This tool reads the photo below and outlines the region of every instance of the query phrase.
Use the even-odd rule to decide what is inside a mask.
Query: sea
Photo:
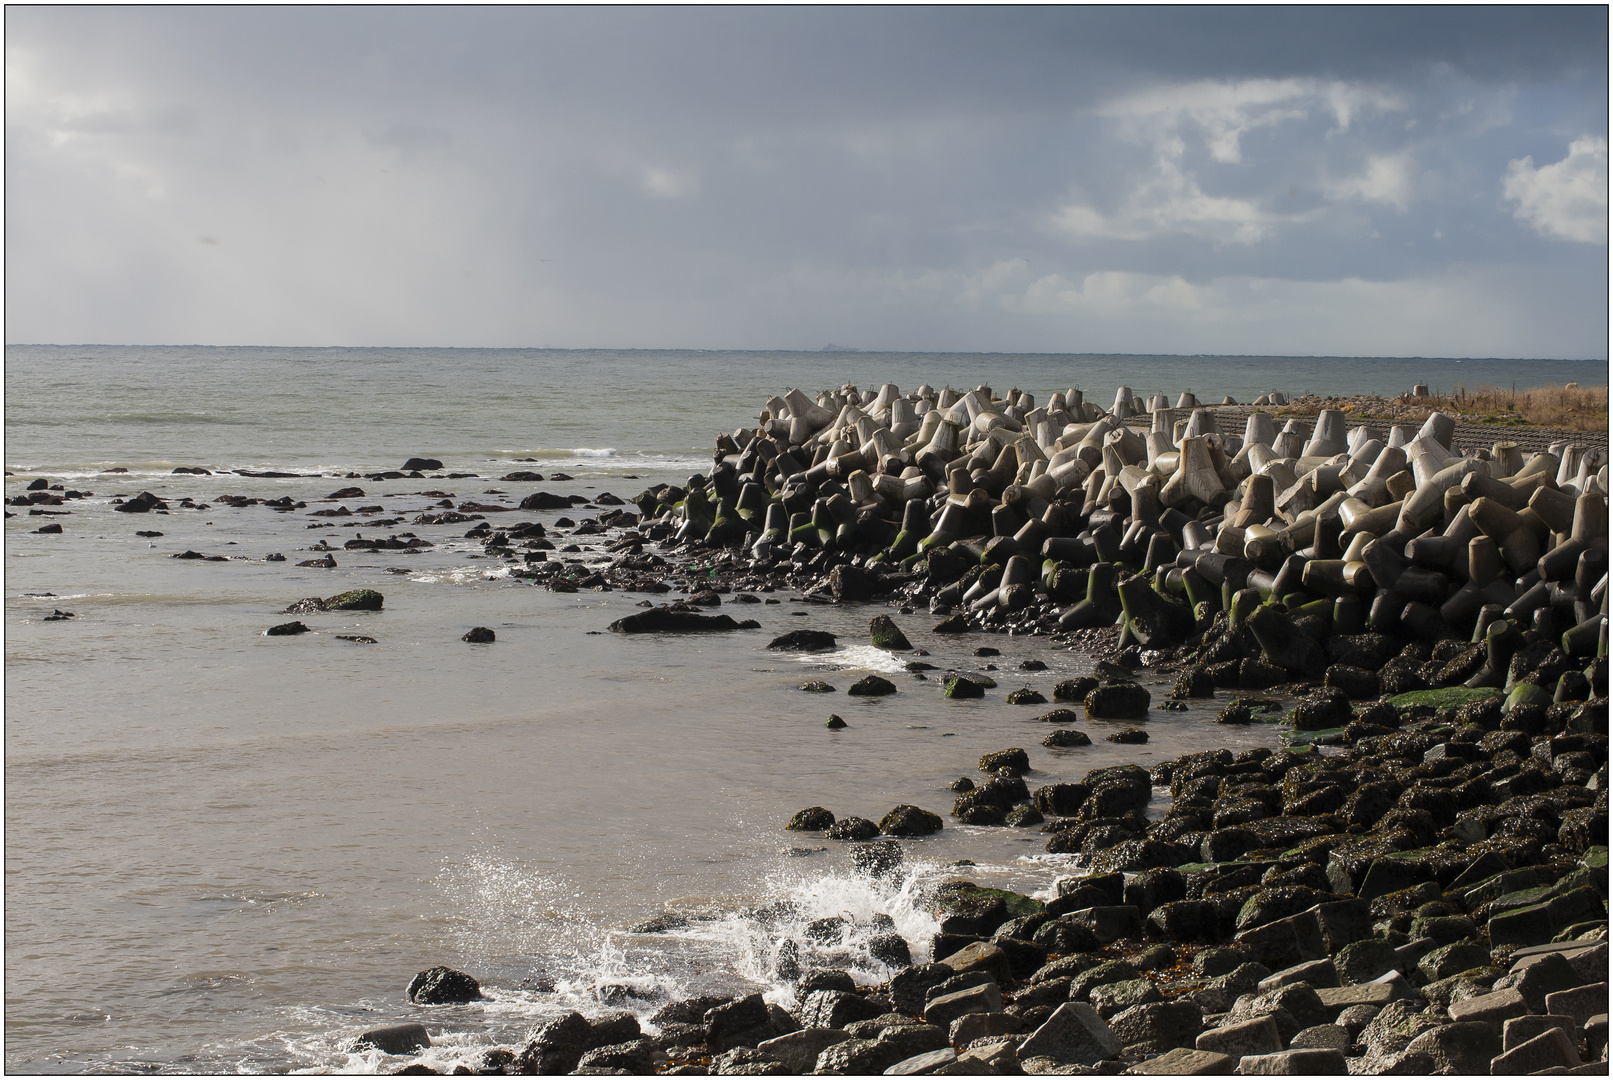
[[[843,844],[783,828],[793,812],[814,805],[875,820],[900,803],[945,813],[982,754],[1018,745],[1030,751],[1032,788],[1128,761],[1146,766],[1200,749],[1277,746],[1276,727],[1214,724],[1215,701],[1148,717],[1146,746],[1107,742],[1116,725],[1086,720],[1091,747],[1046,750],[1043,708],[1007,705],[1005,693],[1089,673],[1091,659],[1038,636],[935,636],[929,612],[812,604],[783,590],[731,612],[763,628],[718,635],[623,636],[604,631],[648,597],[620,591],[550,592],[511,575],[459,527],[411,524],[446,501],[514,502],[535,490],[621,498],[710,469],[715,436],[753,423],[766,398],[792,387],[1017,387],[1038,397],[1075,386],[1106,405],[1117,387],[1247,401],[1264,391],[1401,394],[1420,381],[1436,388],[1607,382],[1603,362],[1275,357],[16,345],[5,348],[5,495],[13,499],[37,478],[86,494],[36,515],[12,506],[5,527],[5,1069],[14,1072],[391,1072],[406,1060],[351,1047],[363,1030],[419,1020],[434,1039],[423,1060],[445,1072],[565,1011],[639,1013],[692,993],[760,991],[786,1007],[794,999],[775,967],[785,939],[798,942],[803,964],[843,966],[868,985],[890,977],[866,942],[888,915],[919,961],[929,958],[933,886],[955,876],[1045,896],[1079,860],[1046,852],[1038,830],[947,826],[933,837],[905,841],[901,870],[880,880],[855,871]],[[937,668],[988,669],[1000,685],[983,700],[953,701],[866,641],[870,617],[889,612]],[[378,516],[313,517],[315,509],[379,504],[382,517],[434,544],[421,552],[337,550],[335,568],[296,565],[363,532]],[[467,971],[483,984],[484,1001],[426,1009],[406,1001],[409,979],[436,964]],[[311,634],[265,637],[293,601],[363,587],[384,593],[383,611],[301,615]],[[801,627],[837,633],[841,647],[819,655],[769,651],[773,636]],[[367,481],[418,454],[470,477]],[[169,513],[118,514],[110,501],[148,491],[169,502]],[[869,671],[898,683],[890,698],[853,699],[844,690]],[[225,495],[308,503],[290,512],[218,502]],[[540,519],[555,533],[562,511],[489,515],[494,525]],[[600,537],[577,536],[579,561],[601,562]],[[829,941],[808,939],[807,923],[842,919]],[[475,625],[496,630],[490,646],[460,640]],[[653,934],[630,929],[661,914],[673,928]],[[545,483],[502,481],[512,471],[539,471]],[[829,681],[836,694],[802,693],[807,680]],[[327,501],[349,485],[363,498]]]

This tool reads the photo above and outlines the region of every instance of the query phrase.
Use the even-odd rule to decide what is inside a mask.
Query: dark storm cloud
[[[8,302],[12,339],[810,347],[832,339],[871,347],[1606,355],[1606,10],[1602,8],[16,8],[8,9]]]

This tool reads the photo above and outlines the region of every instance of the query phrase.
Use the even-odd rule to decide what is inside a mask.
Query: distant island
[[[856,353],[862,351],[855,347],[840,345],[829,343],[822,347],[819,351],[826,353]]]

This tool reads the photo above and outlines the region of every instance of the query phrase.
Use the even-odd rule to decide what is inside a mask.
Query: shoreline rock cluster
[[[678,562],[699,560],[749,583],[787,581],[842,603],[885,599],[928,605],[943,631],[1009,630],[1108,645],[1117,661],[1054,692],[1098,715],[1150,709],[1127,675],[1141,666],[1180,673],[1171,701],[1233,693],[1219,721],[1247,724],[1293,693],[1285,750],[1209,751],[1028,790],[1029,755],[1017,746],[981,758],[982,782],[960,779],[952,816],[967,826],[1042,827],[1049,852],[1077,855],[1080,872],[1058,880],[1049,901],[950,879],[927,900],[941,923],[926,964],[910,962],[918,943],[879,933],[889,983],[859,989],[845,971],[801,968],[804,943],[778,942],[774,975],[796,988],[792,1012],[751,996],[673,1002],[650,1018],[566,1016],[538,1027],[523,1047],[488,1052],[489,1071],[700,1074],[1505,1074],[1607,1071],[1607,471],[1601,455],[1566,445],[1527,457],[1508,444],[1457,454],[1448,417],[1380,434],[1324,409],[1313,425],[1252,415],[1241,439],[1223,435],[1193,399],[1141,402],[1124,387],[1105,411],[1071,390],[1038,409],[1028,395],[921,390],[905,397],[889,387],[770,399],[757,426],[720,439],[713,473],[640,495],[638,531]],[[850,843],[853,864],[869,874],[893,873],[908,841],[946,827],[939,814],[904,804],[877,823],[809,806],[786,826]],[[907,641],[887,615],[869,628],[875,644]],[[1146,815],[1155,789],[1172,796],[1163,818]],[[1153,418],[1146,436],[1122,423],[1138,411]]]

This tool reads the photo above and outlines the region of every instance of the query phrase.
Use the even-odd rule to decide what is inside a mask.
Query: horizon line
[[[658,346],[440,345],[281,345],[257,343],[218,344],[204,343],[21,342],[6,342],[4,347],[165,349],[170,348],[217,349],[402,350],[566,352],[787,353],[828,357],[898,355],[981,356],[1015,357],[1020,356],[1117,357],[1134,358],[1296,360],[1364,360],[1467,361],[1583,363],[1609,364],[1608,357],[1492,356],[1449,356],[1406,354],[1357,355],[1317,353],[1174,353],[1107,351],[1064,352],[983,350],[820,348]]]

